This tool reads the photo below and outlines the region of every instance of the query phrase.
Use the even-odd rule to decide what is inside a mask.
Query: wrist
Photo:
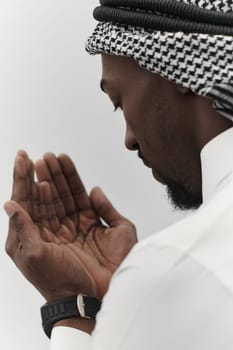
[[[79,329],[90,334],[94,328],[95,324],[95,318],[101,306],[100,301],[94,298],[85,296],[78,294],[78,296],[64,298],[55,302],[51,303],[47,303],[41,307],[41,311],[42,323],[44,330],[47,336],[50,337],[54,325],[58,326],[64,326]]]
[[[96,321],[91,319],[77,318],[72,318],[70,319],[66,319],[56,322],[53,327],[67,327],[74,328],[87,333],[90,334],[91,334],[95,327]]]

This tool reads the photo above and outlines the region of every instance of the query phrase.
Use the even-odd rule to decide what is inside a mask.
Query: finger
[[[92,191],[90,195],[92,205],[97,214],[111,227],[115,227],[128,222],[128,220],[119,213],[113,206],[109,200],[103,192],[99,187],[95,187]]]
[[[33,220],[36,224],[37,222],[39,226],[43,226],[47,228],[48,228],[49,224],[48,216],[47,214],[47,210],[44,193],[44,185],[45,187],[47,183],[41,182],[43,183],[36,183],[34,187],[33,186],[33,191],[35,192],[33,196],[34,196],[33,209]]]
[[[36,201],[37,201],[37,196],[36,199],[33,195],[33,188],[36,186],[35,181],[34,175],[35,173],[34,165],[31,159],[28,158],[28,174],[27,178],[28,196],[28,203],[29,201],[28,208],[28,212],[31,217],[31,215],[33,202]]]
[[[5,249],[8,255],[12,257],[14,256],[16,251],[17,251],[20,244],[20,241],[18,236],[16,232],[14,226],[13,228],[13,224],[12,220],[9,220],[8,236],[7,237],[5,245]]]
[[[43,161],[37,162],[36,167],[38,174],[38,178],[40,181],[44,178],[49,180],[49,187],[45,188],[46,203],[47,210],[50,216],[49,221],[51,231],[64,243],[65,242],[70,241],[76,238],[77,234],[78,217],[73,198],[71,195],[70,191],[59,163],[56,157],[51,153],[47,153]]]
[[[29,215],[28,214],[17,202],[13,201],[9,201],[4,204],[4,208],[6,212],[10,219],[10,228],[8,238],[9,240],[14,239],[15,235],[17,235],[20,242],[24,245],[32,242],[40,238],[39,232],[34,225]]]
[[[46,205],[46,211],[48,223],[48,227],[53,234],[58,238],[60,242],[66,243],[74,240],[77,236],[76,226],[75,225],[73,221],[66,218],[65,218],[63,222],[60,222],[57,217],[54,208],[52,201],[52,194],[49,183],[42,182],[41,185],[43,189],[44,193],[44,201]]]
[[[52,202],[55,209],[56,215],[58,219],[62,219],[66,216],[66,212],[63,204],[61,200],[60,199],[57,189],[54,183],[48,166],[46,161],[43,159],[44,160],[40,160],[35,163],[35,167],[37,176],[39,182],[48,182],[50,186],[52,193]]]
[[[40,217],[39,205],[40,201],[39,194],[39,187],[37,183],[33,183],[31,187],[31,197],[32,195],[31,204],[31,210],[30,215],[34,223],[35,222],[40,222]]]
[[[48,224],[48,229],[52,230],[50,231],[54,233],[55,233],[59,230],[61,225],[60,222],[57,217],[55,209],[53,203],[52,193],[51,188],[49,183],[44,182],[42,183],[41,183],[43,191],[43,195],[46,209],[46,212]]]
[[[44,242],[59,244],[60,240],[56,237],[56,233],[59,229],[61,225],[59,221],[56,216],[55,210],[53,206],[48,210],[48,203],[52,204],[52,196],[49,183],[43,182],[39,184],[38,184],[40,200],[40,209],[41,219],[40,221],[42,225],[40,232],[41,238],[42,238]]]
[[[17,254],[21,249],[26,247],[29,244],[33,242],[33,240],[38,239],[39,234],[26,211],[17,203],[13,201],[9,201],[4,204],[4,208],[10,219],[9,222],[9,229],[5,247],[8,254],[16,263],[17,258]]]
[[[17,152],[17,156],[22,158],[23,159],[24,159],[25,164],[26,182],[27,189],[26,191],[29,202],[31,199],[31,194],[32,190],[31,188],[34,183],[35,183],[34,178],[34,165],[32,161],[24,150],[21,150]]]
[[[49,228],[49,222],[47,213],[47,209],[45,201],[45,195],[44,197],[45,191],[44,187],[47,187],[47,183],[43,183],[45,182],[37,184],[39,196],[39,205],[40,221],[39,221],[42,225],[44,227]]]
[[[55,186],[59,196],[64,206],[66,214],[66,216],[73,217],[77,216],[77,212],[75,202],[67,181],[66,177],[60,164],[59,161],[54,154],[50,153],[46,153],[48,154],[45,154],[44,159],[46,161],[50,174],[50,175]]]
[[[18,202],[26,211],[28,208],[28,177],[28,168],[27,166],[28,162],[28,158],[26,154],[21,151],[19,151],[15,159],[14,168],[14,175],[13,184],[12,195],[11,199]]]
[[[35,210],[34,206],[38,206],[38,195],[36,190],[35,189],[36,187],[34,175],[35,171],[33,162],[32,161],[28,156],[26,152],[22,150],[18,151],[17,156],[22,157],[20,158],[24,159],[26,169],[25,170],[26,174],[26,178],[25,180],[26,182],[24,190],[25,191],[25,195],[27,198],[27,211],[32,218],[33,220],[37,217],[36,216],[38,213],[37,209]]]
[[[90,200],[83,183],[72,160],[66,155],[62,154],[57,157],[59,158],[58,159],[59,163],[64,175],[69,187],[70,191],[71,194],[74,199],[77,211],[83,211],[90,210],[91,206],[90,204]]]

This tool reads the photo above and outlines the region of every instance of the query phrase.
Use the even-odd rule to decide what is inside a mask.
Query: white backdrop
[[[141,162],[134,153],[127,152],[124,148],[124,125],[121,113],[113,113],[113,107],[98,87],[101,75],[100,56],[90,57],[85,53],[84,46],[87,37],[96,24],[92,17],[92,11],[98,0],[86,0],[82,2],[75,0],[0,0],[0,116],[1,120],[0,135],[1,183],[0,197],[1,205],[11,194],[13,160],[18,149],[26,149],[34,161],[47,151],[52,151],[56,153],[66,152],[74,159],[88,189],[96,185],[100,185],[118,209],[135,223],[138,229],[139,238],[143,238],[177,220],[180,214],[174,213],[167,202],[165,191],[152,177],[149,170],[144,168]],[[1,209],[0,261],[1,265],[1,301],[0,324],[1,333],[0,348],[6,350],[35,350],[48,349],[49,344],[41,329],[39,309],[44,300],[20,274],[5,253],[4,246],[7,233],[7,218]]]

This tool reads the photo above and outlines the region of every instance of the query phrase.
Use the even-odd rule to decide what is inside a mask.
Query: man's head
[[[221,116],[212,108],[212,104],[209,99],[196,95],[188,89],[173,83],[161,77],[142,68],[131,58],[102,54],[102,61],[103,70],[101,87],[110,98],[114,106],[122,109],[126,124],[125,146],[130,150],[136,151],[146,165],[150,167],[155,178],[167,186],[169,196],[175,206],[184,209],[198,208],[202,201],[200,151],[207,142],[226,129],[232,126],[232,122]]]
[[[97,8],[96,17],[100,22],[87,42],[86,49],[91,54],[102,54],[103,70],[103,79],[102,86],[115,105],[119,105],[123,110],[126,123],[126,146],[131,150],[138,150],[139,155],[152,170],[155,178],[167,185],[169,195],[176,207],[183,209],[197,208],[202,202],[200,151],[207,142],[226,129],[232,126],[233,114],[233,44],[232,35],[218,34],[219,25],[213,25],[213,13],[218,12],[218,20],[221,11],[225,23],[224,12],[232,11],[232,0],[227,0],[224,6],[217,0],[212,1],[190,0],[179,0],[174,8],[172,2],[167,7],[161,2],[148,2],[132,0],[122,1],[103,0],[102,7]],[[195,23],[190,17],[190,13],[195,13]],[[202,19],[198,24],[197,13]],[[210,17],[210,23],[204,22]],[[155,24],[154,30],[149,26]]]

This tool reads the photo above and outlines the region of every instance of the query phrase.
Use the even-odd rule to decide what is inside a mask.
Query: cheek
[[[131,131],[134,135],[142,151],[144,150],[147,152],[153,153],[156,151],[161,152],[161,124],[159,120],[161,118],[156,107],[151,101],[147,101],[139,99],[135,99],[132,103],[128,104],[126,108],[124,108],[124,113],[127,126]]]
[[[148,135],[150,128],[154,128],[155,121],[153,119],[150,106],[152,104],[140,94],[136,94],[127,100],[123,107],[125,120],[128,126],[139,140],[143,137]]]
[[[123,108],[126,122],[128,127],[134,135],[143,153],[147,154],[149,158],[161,158],[161,154],[165,152],[170,153],[167,149],[171,147],[171,142],[169,133],[173,128],[171,124],[171,115],[172,113],[170,103],[168,99],[164,99],[162,91],[158,94],[151,92],[159,90],[149,84],[148,86],[144,86],[136,89],[131,89],[123,101]]]
[[[132,135],[139,146],[141,150],[146,147],[147,142],[148,138],[148,128],[146,124],[147,124],[145,118],[145,114],[143,114],[134,106],[135,107],[131,109],[127,109],[124,113],[126,124],[127,132]]]

